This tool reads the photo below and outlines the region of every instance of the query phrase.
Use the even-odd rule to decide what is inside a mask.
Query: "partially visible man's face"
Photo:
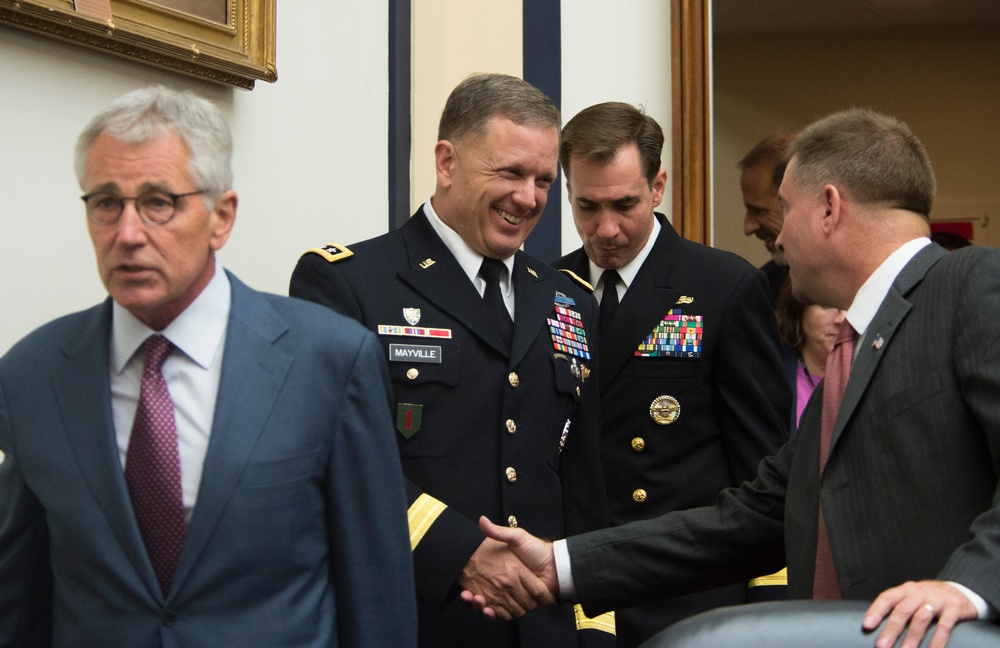
[[[620,148],[612,160],[604,164],[572,155],[567,173],[567,189],[576,227],[588,257],[601,268],[617,270],[632,261],[646,243],[653,227],[654,210],[661,202],[666,182],[666,171],[660,168],[651,186],[643,173],[637,144],[629,144]]]
[[[557,127],[537,127],[517,124],[503,117],[492,117],[483,137],[467,136],[456,142],[441,140],[435,148],[437,165],[438,187],[433,204],[437,213],[444,222],[458,233],[469,246],[487,258],[506,259],[519,249],[537,223],[546,205],[549,190],[555,180],[558,167],[559,134]]]
[[[826,304],[835,303],[825,285],[829,278],[827,255],[828,251],[823,234],[823,218],[826,210],[822,191],[805,191],[792,180],[795,166],[794,157],[786,171],[778,194],[783,208],[784,224],[776,242],[788,262],[792,293],[800,301],[806,304]]]
[[[740,183],[743,200],[746,210],[744,220],[744,235],[754,235],[764,242],[765,246],[773,256],[778,252],[775,241],[782,228],[783,218],[781,204],[778,198],[777,191],[772,182],[773,168],[766,164],[758,164],[744,170],[741,174]]]
[[[214,253],[226,243],[235,217],[236,194],[228,190],[217,202],[214,210],[207,210],[200,194],[177,199],[173,217],[166,224],[146,225],[136,210],[134,201],[127,201],[119,220],[111,225],[98,225],[88,220],[88,227],[96,255],[99,273],[103,283],[113,299],[154,330],[162,330],[197,297],[214,274]],[[202,189],[193,184],[188,171],[189,152],[180,137],[170,131],[144,144],[126,144],[104,132],[97,138],[87,153],[84,174],[84,192],[105,191],[119,197],[133,197],[150,190],[181,194]]]

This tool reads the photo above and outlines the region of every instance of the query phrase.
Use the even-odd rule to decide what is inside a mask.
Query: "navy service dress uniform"
[[[681,238],[662,214],[655,214],[662,229],[600,340],[603,461],[613,527],[635,520],[655,518],[667,512],[712,504],[721,490],[755,477],[759,460],[777,451],[787,438],[790,391],[783,374],[775,317],[770,309],[764,275],[737,256]],[[747,601],[746,585],[738,585],[617,611],[618,646],[633,646],[671,623],[704,610]],[[582,248],[554,263],[586,278],[590,274],[589,260]],[[783,593],[784,588],[753,588]]]
[[[457,577],[484,538],[477,524],[479,515],[553,539],[608,525],[608,514],[600,459],[598,377],[593,339],[598,327],[594,295],[558,271],[520,251],[515,255],[512,279],[515,298],[513,341],[505,347],[490,309],[421,210],[398,230],[348,247],[333,245],[308,251],[300,259],[291,279],[290,294],[328,306],[376,331],[390,362],[398,445],[408,486],[410,531],[416,575],[421,646],[515,646],[544,648],[585,645],[613,645],[613,614],[587,620],[571,603],[541,608],[514,622],[490,621],[458,597]]]

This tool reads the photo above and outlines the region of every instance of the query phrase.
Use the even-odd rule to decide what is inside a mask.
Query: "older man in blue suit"
[[[389,415],[387,370],[375,337],[355,323],[313,304],[256,292],[216,265],[215,254],[226,242],[236,217],[237,197],[231,188],[231,137],[217,107],[192,95],[151,87],[122,96],[93,120],[78,140],[76,164],[101,278],[111,297],[102,304],[45,325],[13,347],[0,365],[0,646],[255,646],[308,647],[415,645],[416,614],[403,482]]]

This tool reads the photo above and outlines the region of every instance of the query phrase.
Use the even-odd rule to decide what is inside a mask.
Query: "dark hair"
[[[804,129],[789,148],[788,157],[796,161],[793,179],[801,187],[812,190],[829,183],[836,185],[860,203],[880,203],[895,209],[903,209],[929,217],[936,189],[935,179],[928,156],[922,144],[903,121],[874,111],[854,108],[827,116]]]
[[[780,291],[776,313],[779,331],[782,341],[793,348],[800,353],[805,344],[805,336],[802,325],[802,321],[806,306],[792,295],[791,282],[786,279]]]
[[[466,78],[452,91],[447,100],[439,122],[438,139],[453,142],[469,135],[481,136],[485,131],[490,120],[496,116],[503,117],[519,125],[560,128],[561,118],[559,111],[548,97],[532,85],[517,77],[499,74],[478,74]]]
[[[627,103],[607,102],[587,107],[568,122],[562,131],[560,149],[560,160],[567,178],[571,176],[570,163],[573,156],[602,163],[608,163],[622,147],[634,143],[638,148],[644,176],[651,185],[661,167],[661,156],[664,139],[663,131],[657,122],[643,111]]]
[[[737,167],[742,171],[761,165],[768,165],[772,171],[772,183],[775,188],[780,186],[787,163],[787,153],[789,146],[795,137],[793,134],[781,133],[767,136],[759,142],[737,163]]]

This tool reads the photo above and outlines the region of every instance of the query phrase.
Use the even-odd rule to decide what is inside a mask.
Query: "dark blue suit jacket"
[[[416,617],[403,485],[388,412],[388,376],[376,339],[357,324],[311,304],[253,291],[230,275],[232,297],[217,404],[198,497],[171,591],[161,594],[133,514],[116,445],[112,421],[108,366],[111,301],[45,325],[14,346],[0,364],[0,646],[147,647],[171,646],[378,647],[416,644]]]

